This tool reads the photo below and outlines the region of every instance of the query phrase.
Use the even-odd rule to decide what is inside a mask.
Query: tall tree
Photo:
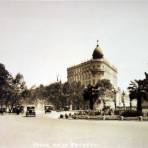
[[[129,96],[131,101],[134,99],[138,100],[137,101],[137,113],[138,111],[139,115],[142,115],[142,104],[143,100],[146,100],[147,102],[148,98],[148,75],[146,72],[145,75],[145,79],[141,80],[135,80],[130,82],[128,89],[129,89],[129,94],[130,92]]]
[[[89,104],[91,110],[95,109],[94,108],[94,105],[97,99],[99,99],[99,100],[108,93],[110,92],[108,91],[112,91],[112,85],[109,80],[105,79],[101,79],[103,80],[98,80],[98,82],[94,86],[90,84],[85,88],[83,94],[84,100],[89,100],[90,103]]]
[[[12,95],[11,99],[11,103],[12,107],[13,105],[17,105],[22,104],[24,98],[27,94],[27,88],[25,83],[24,78],[22,74],[19,73],[13,78],[11,88],[11,95]]]
[[[49,98],[48,96],[50,102],[54,105],[56,109],[60,109],[62,105],[60,104],[62,104],[61,100],[62,86],[61,82],[57,82],[53,83],[48,86],[47,85],[47,90],[48,94]]]
[[[73,109],[79,110],[78,109],[82,108],[84,103],[83,102],[83,92],[84,86],[79,82],[73,81],[75,82],[69,83],[67,82],[63,84],[63,94],[66,96],[67,100],[66,98],[67,102],[67,105],[71,105]]]
[[[0,99],[1,105],[6,103],[7,101],[8,103],[8,97],[10,93],[10,85],[12,78],[12,76],[11,75],[2,63],[0,63]]]

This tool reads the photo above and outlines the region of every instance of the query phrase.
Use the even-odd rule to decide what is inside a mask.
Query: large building
[[[80,82],[84,85],[87,86],[89,84],[95,85],[98,80],[103,79],[109,79],[112,84],[116,89],[117,87],[117,69],[107,61],[104,57],[104,55],[101,48],[99,46],[97,40],[97,44],[96,47],[93,52],[92,57],[91,59],[87,61],[71,67],[67,68],[67,78],[69,83],[71,83],[75,81]]]

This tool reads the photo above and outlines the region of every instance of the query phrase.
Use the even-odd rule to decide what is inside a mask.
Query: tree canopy
[[[0,63],[0,100],[1,105],[8,105],[12,106],[17,104],[17,105],[21,103],[22,100],[21,99],[26,96],[26,92],[27,88],[25,84],[25,81],[23,79],[23,75],[19,73],[14,77],[10,74],[10,72],[6,69],[4,65]]]
[[[83,94],[84,100],[89,101],[89,103],[90,109],[94,109],[94,105],[97,99],[99,99],[108,93],[108,92],[112,92],[112,89],[113,87],[110,81],[111,80],[103,79],[102,80],[98,80],[98,82],[94,85],[89,84],[84,90]]]
[[[138,110],[139,114],[142,114],[142,104],[143,100],[144,100],[148,101],[148,75],[146,72],[145,74],[145,78],[142,80],[137,80],[131,81],[128,88],[129,90],[129,94],[130,100],[136,99],[137,101],[137,112]]]

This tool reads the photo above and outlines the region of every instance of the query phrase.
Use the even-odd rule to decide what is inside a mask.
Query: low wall
[[[130,121],[148,121],[148,117],[136,116],[138,117],[125,117],[117,115],[106,115],[104,116],[100,115],[96,116],[84,115],[75,115],[71,116],[72,119],[76,119],[80,120],[78,119],[91,120],[115,120]]]

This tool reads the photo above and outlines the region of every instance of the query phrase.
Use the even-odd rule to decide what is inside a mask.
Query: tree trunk
[[[130,110],[132,110],[132,103],[130,99]]]
[[[94,102],[93,98],[91,98],[90,101],[89,106],[91,110],[93,110]]]
[[[137,102],[137,112],[140,114],[138,115],[142,115],[142,98],[139,96],[138,95]]]
[[[115,109],[116,111],[117,106],[116,99],[114,101]]]

